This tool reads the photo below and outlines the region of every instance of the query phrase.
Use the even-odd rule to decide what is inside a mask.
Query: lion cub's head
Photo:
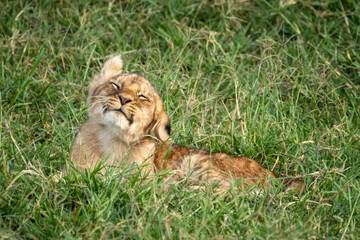
[[[118,139],[129,144],[140,141],[144,138],[150,135],[164,141],[170,137],[170,124],[168,116],[164,110],[162,101],[159,95],[153,86],[142,76],[136,74],[126,73],[122,73],[122,68],[123,64],[121,58],[118,56],[107,61],[102,69],[100,74],[96,76],[89,86],[89,105],[88,110],[89,114],[89,118],[98,122],[98,124],[110,131]]]

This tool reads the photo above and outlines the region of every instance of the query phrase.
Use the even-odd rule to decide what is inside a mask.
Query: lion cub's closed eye
[[[250,158],[233,156],[222,153],[210,153],[206,151],[185,147],[173,143],[170,137],[171,126],[168,116],[164,109],[162,100],[157,92],[147,79],[138,74],[122,73],[123,62],[121,58],[117,56],[107,61],[99,74],[95,76],[89,87],[88,110],[89,118],[80,129],[72,145],[71,154],[73,162],[79,170],[92,169],[105,159],[105,164],[115,166],[121,163],[147,164],[143,171],[153,174],[159,171],[167,169],[173,170],[175,175],[171,177],[171,181],[176,181],[188,178],[194,186],[217,183],[221,191],[229,188],[231,179],[241,179],[242,186],[256,185],[267,189],[270,177],[275,178],[274,174]]]

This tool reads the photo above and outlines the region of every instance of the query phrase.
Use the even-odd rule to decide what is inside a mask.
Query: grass
[[[0,1],[0,85],[1,89],[0,238],[48,239],[53,238],[209,239],[306,239],[315,238],[338,239],[358,239],[360,235],[360,90],[360,6],[357,0],[291,1],[253,1],[242,3],[235,1],[124,1],[120,2],[94,1],[5,1]],[[217,196],[210,187],[202,191],[189,189],[186,184],[176,185],[167,190],[161,188],[161,181],[143,182],[127,168],[120,172],[110,172],[102,178],[95,176],[96,172],[87,172],[67,178],[66,182],[54,183],[52,176],[69,164],[69,150],[75,134],[87,117],[86,108],[87,85],[109,57],[119,53],[123,56],[126,71],[144,74],[158,90],[162,97],[172,122],[173,138],[178,144],[251,157],[280,176],[305,176],[306,190],[296,199],[280,195],[274,198],[270,191],[262,196],[248,196],[231,191],[227,196]]]

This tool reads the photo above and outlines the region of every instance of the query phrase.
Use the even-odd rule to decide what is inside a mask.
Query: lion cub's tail
[[[284,179],[284,184],[286,187],[285,191],[286,195],[289,195],[290,193],[295,191],[295,194],[298,195],[299,195],[302,190],[303,190],[305,186],[304,181],[298,178],[293,178],[291,179]]]

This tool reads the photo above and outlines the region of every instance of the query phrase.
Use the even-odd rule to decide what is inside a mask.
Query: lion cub
[[[139,165],[144,165],[143,171],[152,174],[162,170],[168,169],[174,172],[171,181],[182,180],[186,178],[195,186],[205,183],[212,184],[217,183],[220,188],[229,189],[231,179],[240,179],[242,186],[258,185],[267,189],[269,177],[275,178],[274,174],[250,158],[232,156],[222,153],[210,153],[206,151],[185,147],[173,143],[170,137],[170,122],[167,114],[164,110],[163,102],[154,87],[141,75],[122,72],[123,63],[119,55],[106,62],[99,75],[95,76],[89,87],[88,112],[89,118],[81,128],[72,145],[71,154],[74,165],[80,170],[93,169],[103,160],[105,165],[115,166],[119,163],[135,163]]]

